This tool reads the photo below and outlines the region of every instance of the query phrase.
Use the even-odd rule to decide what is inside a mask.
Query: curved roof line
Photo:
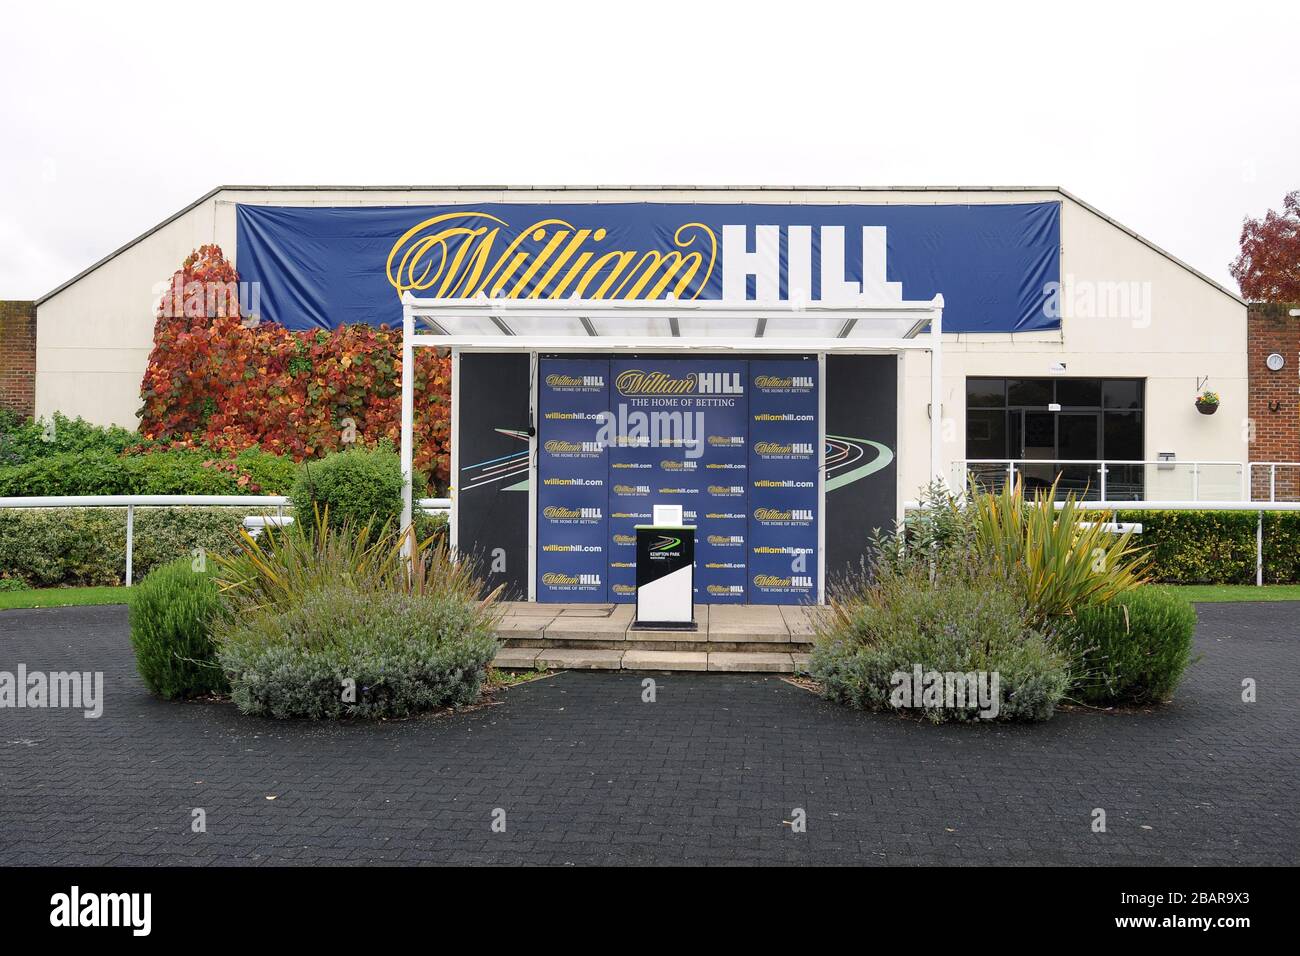
[[[225,185],[217,186],[143,233],[127,242],[35,301],[38,306],[184,215],[223,192],[230,191],[253,192],[442,192],[525,191],[529,192],[598,191],[618,192],[641,191],[718,192],[944,192],[1047,192],[1058,193],[1197,277],[1242,305],[1247,305],[1243,298],[1184,261],[1060,186],[880,186],[706,185],[502,185]]]

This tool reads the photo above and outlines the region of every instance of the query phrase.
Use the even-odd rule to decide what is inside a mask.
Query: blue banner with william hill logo
[[[420,297],[468,297],[628,299],[703,299],[768,303],[886,304],[945,296],[945,330],[957,332],[1006,332],[1059,328],[1051,293],[1060,279],[1060,205],[1050,203],[895,205],[616,203],[369,207],[283,207],[240,204],[237,208],[237,265],[241,280],[256,284],[259,317],[294,329],[327,328],[353,323],[398,325],[401,319],[400,295],[408,291]]]

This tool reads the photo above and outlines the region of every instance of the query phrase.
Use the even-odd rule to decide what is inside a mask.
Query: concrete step
[[[668,651],[684,653],[802,653],[808,650],[814,638],[814,622],[821,609],[805,606],[751,605],[696,605],[695,610],[696,630],[637,629],[634,625],[632,604],[607,604],[575,605],[504,602],[496,634],[507,647],[576,650],[610,648],[628,651]]]
[[[494,666],[505,669],[674,671],[691,671],[761,673],[793,673],[806,667],[808,654],[800,652],[690,650],[634,649],[607,646],[582,648],[541,648],[505,647],[494,661]]]
[[[627,651],[706,652],[807,653],[811,648],[811,641],[788,640],[780,641],[752,641],[716,639],[665,639],[661,634],[678,632],[662,632],[654,640],[645,640],[630,633],[625,636],[615,635],[599,638],[588,635],[582,638],[572,637],[558,638],[514,637],[497,634],[506,648],[584,650],[589,649],[619,649]]]

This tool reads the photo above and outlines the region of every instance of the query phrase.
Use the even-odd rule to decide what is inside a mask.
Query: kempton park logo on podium
[[[888,304],[902,301],[902,283],[886,280],[887,229],[883,226],[861,226],[861,282],[846,277],[846,226],[722,224],[720,237],[713,227],[698,221],[682,223],[672,231],[670,249],[608,249],[611,230],[602,226],[581,227],[561,218],[541,218],[514,233],[509,222],[484,211],[459,211],[431,217],[411,227],[393,244],[386,261],[387,279],[399,296],[407,292],[440,298],[577,299],[697,299],[708,287],[721,259],[721,300],[811,304],[814,289],[813,268],[817,258],[819,301],[824,304]],[[755,249],[747,249],[752,228]]]

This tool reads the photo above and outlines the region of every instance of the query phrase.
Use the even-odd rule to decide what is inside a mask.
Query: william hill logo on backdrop
[[[678,378],[662,371],[645,371],[638,369],[628,369],[617,376],[614,383],[618,393],[626,397],[670,396],[689,395],[743,395],[743,383],[738,372],[708,372],[690,373]]]
[[[558,390],[599,390],[604,388],[604,377],[598,374],[581,376],[562,374],[547,374],[546,383],[548,387]]]
[[[757,375],[754,380],[754,386],[761,391],[768,392],[783,392],[806,391],[812,390],[815,386],[813,376],[787,376]]]

